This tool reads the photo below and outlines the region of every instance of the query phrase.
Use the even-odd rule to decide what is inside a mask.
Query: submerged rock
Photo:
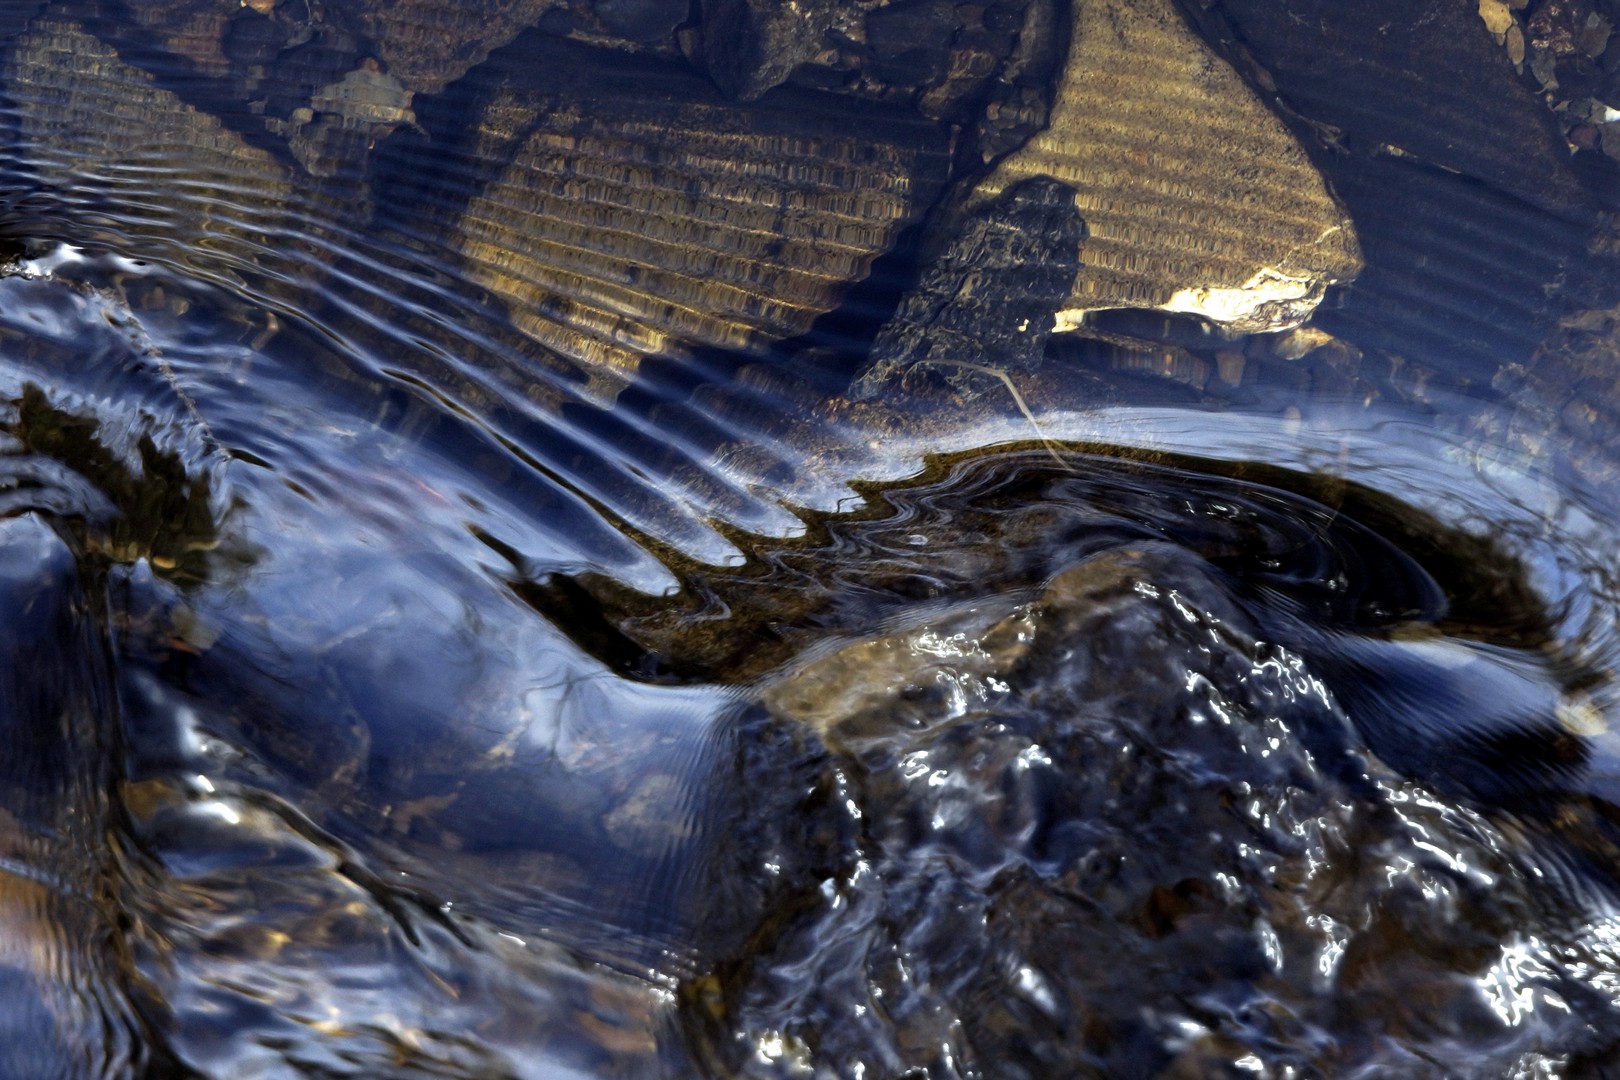
[[[1047,175],[1075,189],[1077,205],[1089,231],[1082,267],[1056,316],[1059,330],[1079,326],[1088,311],[1121,307],[1144,307],[1197,314],[1236,331],[1251,332],[1295,327],[1311,315],[1330,285],[1349,281],[1362,266],[1354,226],[1288,130],[1232,69],[1191,32],[1169,0],[1101,0],[1079,4],[1073,15],[1072,41],[1048,127],[1001,161],[967,198],[969,208],[1030,177]]]
[[[470,200],[450,239],[465,262],[467,277],[507,303],[513,323],[540,345],[575,369],[585,398],[609,403],[646,358],[708,348],[749,349],[803,333],[822,314],[833,309],[932,202],[948,170],[948,132],[899,109],[872,111],[853,129],[844,101],[824,93],[782,91],[753,103],[727,102],[696,74],[659,63],[628,69],[608,55],[548,44],[493,94],[472,133],[474,161],[504,163]],[[536,379],[527,394],[548,393],[546,384]]]
[[[860,399],[898,390],[894,384],[917,366],[931,367],[960,385],[975,368],[982,374],[1039,366],[1052,328],[1052,312],[1064,303],[1079,267],[1086,226],[1075,205],[1076,193],[1067,186],[1042,176],[1021,182],[971,214],[938,259],[874,341],[870,366],[852,388],[850,397]]]
[[[1591,234],[1587,200],[1569,176],[1535,199],[1529,167],[1346,107],[1359,138],[1332,191],[1287,127],[1165,0],[716,2],[171,0],[95,6],[98,18],[4,15],[4,125],[17,144],[5,229],[33,242],[0,289],[0,372],[11,391],[1,572],[13,733],[0,835],[0,990],[52,1060],[86,1050],[131,1073],[143,1040],[198,1072],[574,1076],[853,1075],[1003,1076],[1548,1072],[1614,1058],[1616,745],[1607,725],[1610,542],[1558,534],[1569,521],[1446,505],[1567,560],[1512,557],[1338,474],[1480,492],[1505,475],[1457,461],[1506,442],[1431,440],[1420,470],[1395,429],[1488,415],[1424,390],[1434,336],[1467,348],[1491,377],[1511,351],[1536,370],[1475,386],[1535,387],[1605,466],[1616,309],[1599,295],[1547,333]],[[1302,85],[1286,15],[1222,0],[1259,55],[1281,59],[1273,86]],[[1151,337],[1103,380],[1069,366],[1050,336],[1080,323],[1099,340]],[[1278,384],[1247,416],[1144,410],[1143,371],[1202,407],[1255,394],[1259,367]],[[1243,343],[1231,335],[1295,324],[1356,271],[1364,244],[1381,271],[1320,327]],[[1387,389],[1396,407],[1311,430],[1313,398],[1361,410]],[[1569,645],[1554,632],[1566,595],[1601,632]],[[1009,425],[963,386],[1003,378]],[[925,468],[946,494],[890,487]],[[1103,416],[1096,386],[1135,410]]]
[[[1149,543],[1102,552],[1059,573],[1034,597],[1010,595],[918,616],[914,623],[805,661],[765,687],[763,700],[783,723],[809,726],[828,746],[848,802],[823,813],[846,816],[854,839],[817,899],[730,979],[698,995],[724,1007],[704,1019],[712,1053],[740,1076],[844,1075],[860,1067],[933,1076],[1210,1075],[1237,1068],[1312,1076],[1369,1069],[1412,1075],[1490,1074],[1609,1049],[1615,1005],[1586,987],[1583,964],[1610,947],[1563,927],[1579,896],[1545,884],[1559,863],[1527,858],[1505,827],[1393,772],[1361,746],[1356,724],[1310,659],[1264,638],[1219,571],[1187,552]]]

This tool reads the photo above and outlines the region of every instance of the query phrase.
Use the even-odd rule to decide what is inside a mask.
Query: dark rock
[[[1325,682],[1314,662],[1261,632],[1227,576],[1192,554],[1152,541],[1106,550],[1063,569],[1031,600],[1002,596],[931,613],[803,664],[763,692],[773,713],[816,730],[830,748],[857,848],[784,928],[776,924],[748,965],[720,971],[721,988],[693,1018],[724,1063],[774,1046],[835,1075],[874,1061],[889,1075],[1046,1077],[1079,1075],[1220,1076],[1237,1057],[1310,1076],[1425,1059],[1462,1029],[1471,1033],[1460,1073],[1493,1076],[1530,1046],[1585,1047],[1591,1024],[1613,1023],[1610,1002],[1565,996],[1539,1014],[1535,1033],[1480,1001],[1479,980],[1548,900],[1549,883],[1514,863],[1493,825],[1438,801],[1357,746],[1338,687],[1367,677],[1396,739],[1414,738],[1446,782],[1564,780],[1584,768],[1581,740],[1535,722],[1557,693],[1539,672],[1493,651],[1455,642],[1410,645],[1342,638],[1365,669],[1350,674],[1341,658]],[[1557,986],[1582,968],[1579,960],[1536,976],[1537,985]],[[1448,758],[1444,748],[1488,733],[1466,758]],[[1455,668],[1456,652],[1487,669]]]
[[[632,41],[649,41],[669,37],[688,16],[689,6],[686,0],[596,0],[593,6],[594,13],[608,29]]]
[[[858,400],[872,397],[919,366],[935,368],[962,388],[984,384],[965,364],[1001,370],[1031,368],[1040,362],[1054,317],[1073,284],[1086,231],[1071,188],[1048,178],[1033,178],[1008,189],[997,200],[972,211],[943,254],[931,266],[875,342],[870,366],[851,391]]]
[[[873,11],[866,19],[867,40],[877,57],[874,69],[882,78],[892,82],[916,85],[934,85],[947,76],[951,42],[961,26],[956,6],[951,0],[913,0],[906,3],[898,3]]]
[[[1227,0],[1190,16],[1231,56],[1236,45],[1263,71],[1315,162],[1353,217],[1367,264],[1359,278],[1318,313],[1322,330],[1431,367],[1455,386],[1486,386],[1503,363],[1526,364],[1568,306],[1606,306],[1613,273],[1591,249],[1592,229],[1620,191],[1598,171],[1571,167],[1595,154],[1572,155],[1556,120],[1519,76],[1472,8],[1440,2],[1341,5],[1312,0],[1283,9],[1259,0]]]
[[[783,83],[797,66],[811,58],[821,46],[821,39],[844,9],[855,8],[854,0],[809,0],[786,7],[775,0],[701,0],[702,63],[715,84],[728,96],[748,101]]]
[[[294,29],[286,22],[246,9],[233,20],[226,29],[222,42],[223,53],[232,63],[244,65],[264,65],[273,61],[293,41]]]
[[[1331,128],[1340,147],[1358,155],[1371,155],[1393,146],[1402,154],[1492,186],[1544,208],[1563,214],[1589,214],[1592,203],[1568,170],[1568,154],[1554,120],[1525,86],[1472,7],[1443,0],[1371,0],[1351,5],[1315,0],[1280,5],[1268,0],[1225,0],[1209,12],[1194,13],[1194,20],[1218,27],[1212,36],[1240,43],[1274,82],[1281,101],[1323,131]]]

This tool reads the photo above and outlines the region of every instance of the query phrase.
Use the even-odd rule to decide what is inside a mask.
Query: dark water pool
[[[997,0],[697,0],[63,0],[0,7],[0,1077],[1605,1077],[1620,1070],[1620,766],[1616,567],[1620,564],[1620,10],[1611,1]]]

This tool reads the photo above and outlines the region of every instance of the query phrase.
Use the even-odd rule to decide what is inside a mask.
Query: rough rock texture
[[[1039,363],[1054,322],[1051,314],[1065,302],[1079,267],[1086,228],[1076,207],[1074,190],[1049,178],[1039,177],[1020,182],[974,210],[874,342],[871,366],[851,392],[856,399],[874,396],[921,364],[959,383],[968,382],[973,365],[1000,370],[1033,367]]]
[[[769,1076],[787,1068],[841,1075],[874,1063],[890,1076],[912,1069],[932,1076],[1227,1075],[1238,1061],[1275,1074],[1375,1070],[1418,1076],[1489,1074],[1607,1046],[1612,1006],[1581,986],[1594,943],[1531,947],[1535,976],[1518,983],[1522,927],[1557,903],[1542,875],[1513,858],[1503,829],[1396,774],[1358,745],[1329,679],[1307,657],[1264,639],[1221,575],[1193,554],[1148,542],[1105,551],[1062,570],[1032,599],[996,597],[933,612],[800,665],[765,688],[765,704],[786,723],[807,725],[829,746],[841,797],[819,813],[848,819],[844,866],[750,964],[707,990],[714,1053],[740,1076]],[[1418,716],[1409,696],[1390,699]]]

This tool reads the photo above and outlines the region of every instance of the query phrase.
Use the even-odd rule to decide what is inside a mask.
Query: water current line
[[[1068,472],[1075,472],[1072,466],[1061,457],[1057,450],[1057,443],[1047,436],[1023,396],[1006,372],[973,362],[943,358],[923,358],[907,371],[905,378],[909,378],[911,372],[924,365],[948,366],[966,369],[993,376],[1005,386],[1016,406],[1034,430],[1043,446],[1058,466]]]

